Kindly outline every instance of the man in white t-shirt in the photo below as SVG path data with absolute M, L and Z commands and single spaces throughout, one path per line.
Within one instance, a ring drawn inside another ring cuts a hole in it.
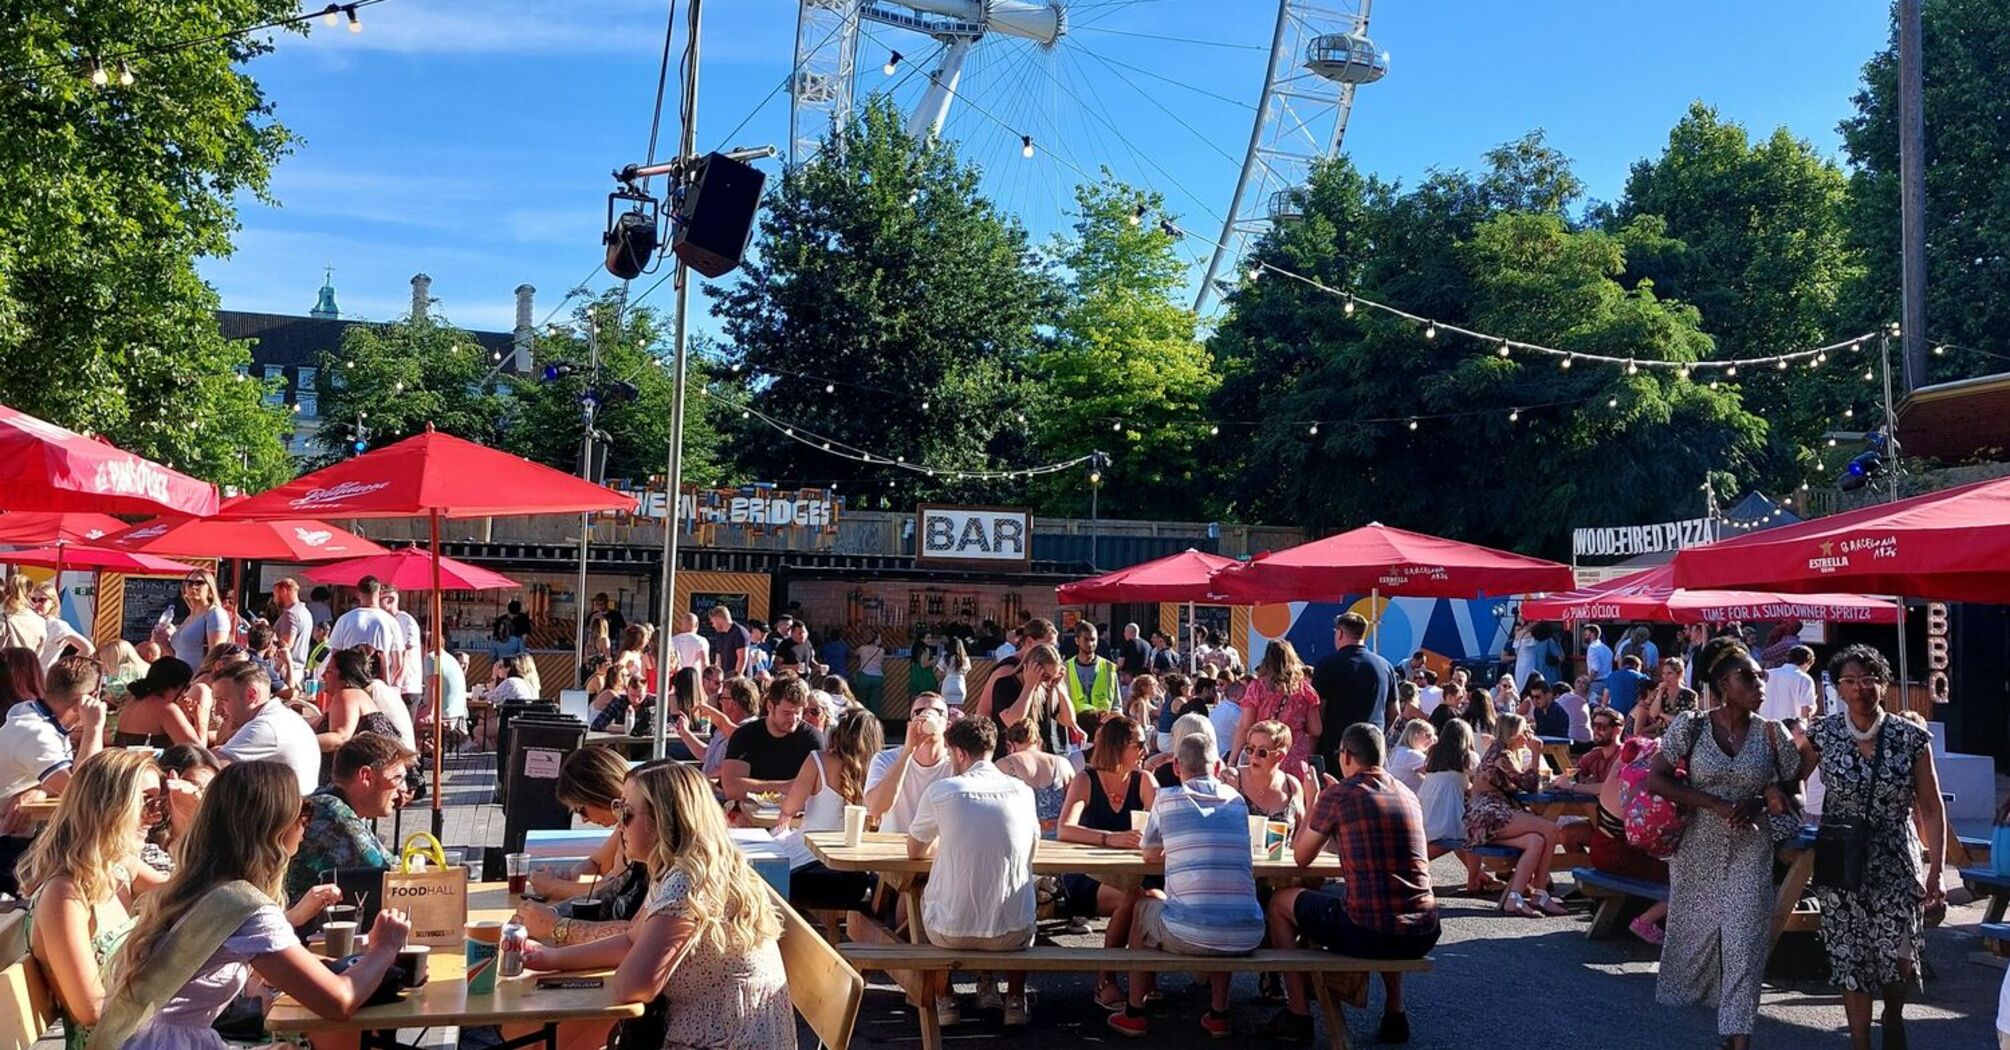
M 678 658 L 680 668 L 695 667 L 701 670 L 710 663 L 710 643 L 697 632 L 698 620 L 694 613 L 679 613 L 676 620 L 677 632 L 671 639 L 671 645 Z
M 105 708 L 96 695 L 102 674 L 98 664 L 87 656 L 71 655 L 59 659 L 46 673 L 43 698 L 16 703 L 7 713 L 4 725 L 0 725 L 0 801 L 5 807 L 4 822 L 0 822 L 0 890 L 18 894 L 14 865 L 30 844 L 30 825 L 20 808 L 22 802 L 61 795 L 70 782 L 73 763 L 86 760 L 102 748 Z M 72 731 L 78 738 L 73 752 Z
M 1769 719 L 1801 718 L 1805 724 L 1821 705 L 1817 687 L 1809 671 L 1815 659 L 1812 649 L 1804 645 L 1795 645 L 1786 652 L 1785 662 L 1767 672 L 1763 699 L 1759 714 Z
M 409 707 L 416 708 L 424 688 L 424 665 L 421 627 L 414 616 L 400 607 L 400 593 L 394 585 L 384 583 L 380 592 L 381 609 L 394 617 L 399 626 L 403 642 L 396 677 L 389 681 L 401 694 Z
M 293 770 L 303 795 L 314 792 L 320 778 L 321 753 L 314 731 L 305 720 L 283 703 L 271 697 L 269 676 L 254 662 L 242 662 L 218 671 L 210 686 L 234 733 L 216 750 L 220 756 L 234 762 L 267 760 L 281 762 Z
M 381 608 L 381 583 L 375 576 L 364 576 L 356 586 L 358 604 L 336 619 L 328 640 L 330 652 L 366 645 L 385 655 L 387 680 L 394 681 L 400 677 L 405 647 L 403 630 L 396 618 Z
M 1036 930 L 1037 902 L 1031 863 L 1040 832 L 1032 789 L 998 770 L 989 759 L 997 743 L 995 726 L 989 718 L 967 718 L 948 727 L 944 734 L 953 775 L 932 784 L 922 796 L 908 830 L 907 853 L 913 859 L 934 858 L 930 879 L 923 892 L 923 919 L 929 941 L 937 946 L 967 951 L 1012 952 L 1032 946 Z M 1014 1027 L 1028 1024 L 1024 972 L 1008 971 L 1003 1024 Z M 954 996 L 937 996 L 934 1005 L 940 1023 L 954 1023 L 960 1016 Z
M 1428 716 L 1442 704 L 1445 690 L 1437 684 L 1439 679 L 1437 672 L 1428 668 L 1418 668 L 1412 680 L 1417 685 L 1419 706 L 1424 715 Z
M 942 738 L 947 724 L 947 706 L 944 697 L 935 692 L 922 692 L 913 701 L 904 745 L 886 749 L 873 758 L 865 782 L 865 798 L 869 819 L 878 819 L 880 831 L 902 833 L 908 830 L 917 806 L 929 786 L 953 773 Z

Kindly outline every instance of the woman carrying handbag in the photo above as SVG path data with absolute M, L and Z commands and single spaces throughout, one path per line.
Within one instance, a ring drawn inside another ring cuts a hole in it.
M 1669 914 L 1657 989 L 1657 1001 L 1673 1006 L 1715 1000 L 1724 1047 L 1734 1050 L 1749 1048 L 1766 959 L 1773 899 L 1771 875 L 1775 849 L 1764 820 L 1778 782 L 1797 776 L 1803 760 L 1783 726 L 1756 716 L 1764 695 L 1760 668 L 1744 643 L 1732 638 L 1713 639 L 1699 654 L 1697 672 L 1720 702 L 1716 709 L 1679 715 L 1664 735 L 1644 788 L 1693 812 L 1670 864 Z M 1676 775 L 1674 761 L 1687 754 L 1687 781 Z
M 1828 669 L 1846 709 L 1816 721 L 1808 734 L 1827 788 L 1813 880 L 1822 906 L 1821 936 L 1831 961 L 1832 981 L 1842 989 L 1852 1048 L 1869 1050 L 1873 996 L 1884 998 L 1882 1047 L 1889 1050 L 1907 1046 L 1902 1012 L 1908 994 L 1919 989 L 1923 928 L 1928 911 L 1944 912 L 1946 905 L 1941 883 L 1945 846 L 1943 807 L 1927 731 L 1885 711 L 1881 703 L 1892 672 L 1883 655 L 1871 647 L 1853 644 L 1833 657 Z M 1924 870 L 1915 810 L 1926 833 Z

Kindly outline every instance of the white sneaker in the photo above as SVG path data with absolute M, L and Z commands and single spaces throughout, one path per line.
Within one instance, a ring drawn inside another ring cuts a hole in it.
M 1071 935 L 1085 935 L 1091 932 L 1091 927 L 1087 917 L 1073 916 L 1068 919 L 1065 932 Z
M 935 1007 L 938 1017 L 938 1024 L 944 1026 L 952 1026 L 960 1023 L 961 1017 L 959 1004 L 954 995 L 935 997 Z
M 1007 1027 L 1018 1027 L 1030 1025 L 1030 1011 L 1025 995 L 1006 997 L 1003 1014 L 1003 1025 Z

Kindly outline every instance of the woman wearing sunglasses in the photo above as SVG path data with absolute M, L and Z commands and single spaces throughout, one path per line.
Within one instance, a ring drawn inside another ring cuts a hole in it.
M 1716 999 L 1719 1032 L 1729 1050 L 1749 1047 L 1768 950 L 1768 936 L 1774 899 L 1771 878 L 1775 848 L 1764 818 L 1771 805 L 1785 805 L 1775 785 L 1799 775 L 1802 759 L 1785 727 L 1756 715 L 1764 700 L 1763 673 L 1748 647 L 1736 638 L 1712 639 L 1698 654 L 1697 675 L 1718 702 L 1712 710 L 1678 715 L 1664 734 L 1644 784 L 1647 790 L 1695 812 L 1670 863 L 1669 917 L 1663 947 L 1656 999 L 1667 1006 Z M 1675 775 L 1675 764 L 1686 760 L 1687 781 Z
M 1286 771 L 1285 765 L 1289 760 L 1296 741 L 1292 730 L 1281 721 L 1263 720 L 1250 726 L 1245 737 L 1248 765 L 1236 770 L 1234 779 L 1247 804 L 1250 815 L 1288 821 L 1294 827 L 1300 823 L 1307 809 L 1309 792 L 1304 781 Z
M 139 860 L 144 831 L 165 812 L 161 776 L 151 756 L 139 751 L 107 750 L 80 762 L 48 825 L 19 863 L 21 889 L 30 896 L 30 949 L 53 984 L 68 1050 L 80 1050 L 98 1019 L 106 991 L 108 962 L 133 926 L 138 894 L 156 888 L 164 878 Z
M 163 623 L 157 626 L 153 640 L 170 650 L 173 656 L 192 666 L 202 665 L 206 655 L 213 647 L 232 640 L 231 618 L 220 602 L 214 577 L 208 571 L 197 571 L 186 578 L 181 589 L 182 599 L 190 611 L 180 624 Z

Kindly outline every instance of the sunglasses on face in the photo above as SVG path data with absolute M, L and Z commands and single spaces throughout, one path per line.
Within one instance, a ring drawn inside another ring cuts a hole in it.
M 1251 747 L 1249 751 L 1252 758 L 1263 759 L 1284 754 L 1284 749 L 1271 746 Z

